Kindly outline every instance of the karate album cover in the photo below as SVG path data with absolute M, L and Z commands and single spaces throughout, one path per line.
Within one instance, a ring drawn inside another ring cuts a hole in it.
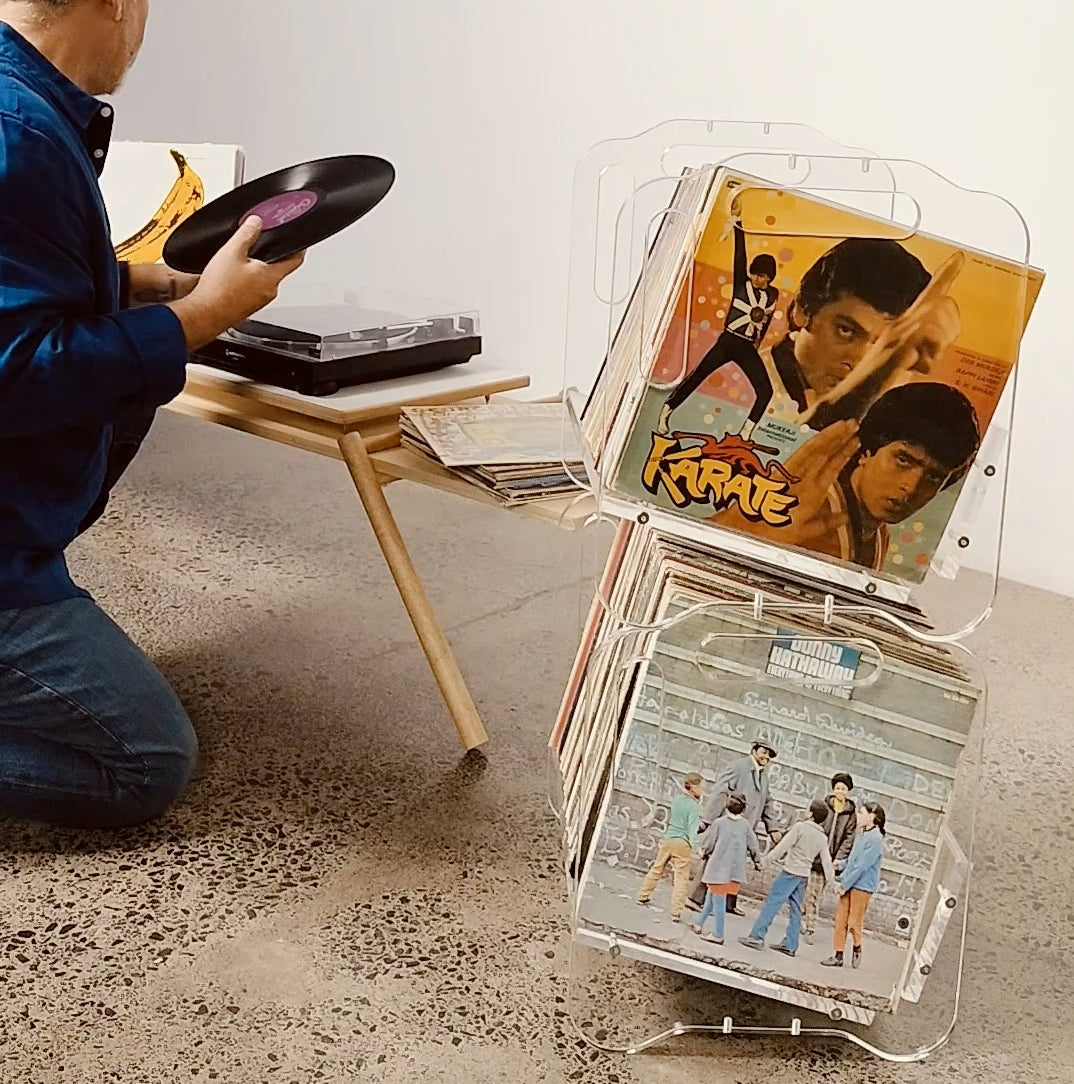
M 670 316 L 640 393 L 612 399 L 630 418 L 609 419 L 608 484 L 614 494 L 681 516 L 748 533 L 754 537 L 911 584 L 922 582 L 1017 360 L 1019 343 L 1044 280 L 1043 273 L 797 192 L 721 169 L 690 270 L 668 298 Z

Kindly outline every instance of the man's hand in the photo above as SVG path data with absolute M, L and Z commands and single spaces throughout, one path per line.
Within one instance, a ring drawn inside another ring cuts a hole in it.
M 177 272 L 162 264 L 128 264 L 129 286 L 129 294 L 131 307 L 172 302 L 189 295 L 198 283 L 200 277 Z
M 788 493 L 796 498 L 798 503 L 788 511 L 791 522 L 781 527 L 748 520 L 736 503 L 712 517 L 714 523 L 780 544 L 800 546 L 808 549 L 819 539 L 832 533 L 847 522 L 847 515 L 830 512 L 827 507 L 829 492 L 843 470 L 860 447 L 857 437 L 858 423 L 853 420 L 838 422 L 826 428 L 800 446 L 785 462 L 786 471 L 800 480 L 789 487 Z
M 937 300 L 917 314 L 917 318 L 908 330 L 900 349 L 897 367 L 902 371 L 913 370 L 927 375 L 961 333 L 961 320 L 957 304 L 949 297 L 945 296 Z
M 741 225 L 741 201 L 740 194 L 737 190 L 739 186 L 736 182 L 731 182 L 728 187 L 727 198 L 727 217 L 724 223 L 719 239 L 723 241 L 729 236 L 734 225 Z
M 270 264 L 250 257 L 250 251 L 261 235 L 262 225 L 260 219 L 251 218 L 246 220 L 207 265 L 197 284 L 189 295 L 174 302 L 170 306 L 182 322 L 189 349 L 196 349 L 207 344 L 227 330 L 259 311 L 275 299 L 282 281 L 301 266 L 305 257 L 304 253 Z
M 906 379 L 903 375 L 912 371 L 927 375 L 961 333 L 961 319 L 957 304 L 946 294 L 914 307 L 887 325 L 861 362 L 867 369 L 881 374 L 883 378 L 870 388 L 866 408 L 886 391 Z

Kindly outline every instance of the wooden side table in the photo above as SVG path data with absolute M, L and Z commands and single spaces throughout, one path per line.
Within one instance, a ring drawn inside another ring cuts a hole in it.
M 347 468 L 464 747 L 468 750 L 484 745 L 489 739 L 453 654 L 412 561 L 382 488 L 390 482 L 405 479 L 485 503 L 500 504 L 495 498 L 434 463 L 401 447 L 399 413 L 403 406 L 459 403 L 525 388 L 530 383 L 528 375 L 496 367 L 479 359 L 440 372 L 346 389 L 330 397 L 316 398 L 261 384 L 201 365 L 190 365 L 184 390 L 167 409 L 342 461 Z M 585 501 L 561 498 L 524 507 L 521 512 L 568 527 L 578 526 L 590 513 Z

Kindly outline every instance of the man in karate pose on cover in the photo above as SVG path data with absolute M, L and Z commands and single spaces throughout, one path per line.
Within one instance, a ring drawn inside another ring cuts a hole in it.
M 120 266 L 115 257 L 100 187 L 114 121 L 112 107 L 97 99 L 115 92 L 140 51 L 150 0 L 0 0 L 0 816 L 78 827 L 128 827 L 157 817 L 177 800 L 191 776 L 197 753 L 197 740 L 185 711 L 164 677 L 69 574 L 64 552 L 103 512 L 111 490 L 144 439 L 157 409 L 182 391 L 188 354 L 273 301 L 281 280 L 301 265 L 302 256 L 270 266 L 248 257 L 262 224 L 246 222 L 198 278 L 176 275 L 163 266 Z
M 726 365 L 736 362 L 754 390 L 754 402 L 738 433 L 744 439 L 750 439 L 756 426 L 762 421 L 773 395 L 773 384 L 758 350 L 766 335 L 779 297 L 779 291 L 771 284 L 777 273 L 776 260 L 771 253 L 758 253 L 747 266 L 746 239 L 737 202 L 733 200 L 730 213 L 734 239 L 732 298 L 727 308 L 724 330 L 695 368 L 671 394 L 662 408 L 657 426 L 658 433 L 670 433 L 672 413 L 710 377 Z

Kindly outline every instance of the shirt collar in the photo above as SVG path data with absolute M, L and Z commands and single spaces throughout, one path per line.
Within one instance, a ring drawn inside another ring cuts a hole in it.
M 0 22 L 0 56 L 10 58 L 22 74 L 33 79 L 46 91 L 57 106 L 75 125 L 80 131 L 85 132 L 98 117 L 110 122 L 112 118 L 112 109 L 80 88 L 60 71 L 25 38 L 8 24 Z

